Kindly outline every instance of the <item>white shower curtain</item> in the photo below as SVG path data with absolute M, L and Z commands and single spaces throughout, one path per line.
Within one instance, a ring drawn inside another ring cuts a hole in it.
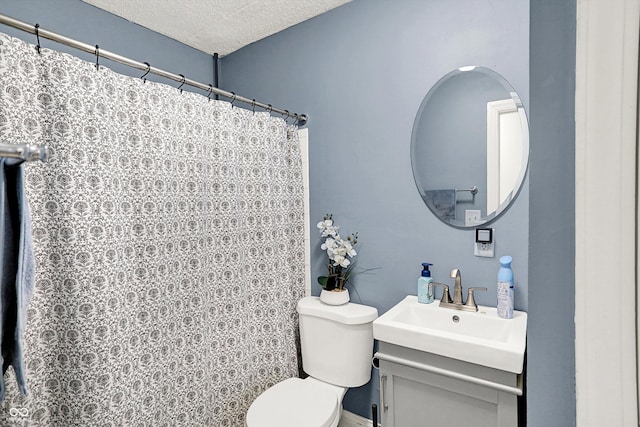
M 48 144 L 51 159 L 46 163 L 26 165 L 27 196 L 31 205 L 36 266 L 36 289 L 30 306 L 25 338 L 28 396 L 19 395 L 10 367 L 5 377 L 8 395 L 0 407 L 0 425 L 75 426 L 243 426 L 247 407 L 266 387 L 298 373 L 296 303 L 304 294 L 304 237 L 302 169 L 296 130 L 281 119 L 240 109 L 168 86 L 123 76 L 66 54 L 44 49 L 38 54 L 34 46 L 0 34 L 0 138 L 1 142 Z

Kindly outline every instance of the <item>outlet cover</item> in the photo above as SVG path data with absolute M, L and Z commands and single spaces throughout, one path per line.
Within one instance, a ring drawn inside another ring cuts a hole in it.
M 493 258 L 494 256 L 494 243 L 486 243 L 474 242 L 474 255 L 478 257 L 486 257 Z

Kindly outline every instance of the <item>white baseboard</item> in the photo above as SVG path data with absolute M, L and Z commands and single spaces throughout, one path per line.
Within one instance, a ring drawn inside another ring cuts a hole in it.
M 345 410 L 343 410 L 341 418 L 338 427 L 372 427 L 373 425 L 372 420 L 362 417 L 358 415 Z

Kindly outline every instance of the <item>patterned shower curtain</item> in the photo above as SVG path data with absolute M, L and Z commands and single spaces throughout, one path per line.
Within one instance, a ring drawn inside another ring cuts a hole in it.
M 0 34 L 0 138 L 1 142 L 47 144 L 51 149 L 48 163 L 26 165 L 27 195 L 31 206 L 36 264 L 36 289 L 29 309 L 25 340 L 28 396 L 19 395 L 11 367 L 5 376 L 8 396 L 0 406 L 0 425 L 51 426 L 244 426 L 244 414 L 255 397 L 272 384 L 298 373 L 296 303 L 304 294 L 303 196 L 300 152 L 295 128 L 265 113 L 254 113 L 168 86 L 123 76 L 66 54 L 44 49 L 38 54 L 34 46 Z

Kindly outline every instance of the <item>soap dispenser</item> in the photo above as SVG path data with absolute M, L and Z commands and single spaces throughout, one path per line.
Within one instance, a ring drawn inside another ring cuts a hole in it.
M 422 263 L 423 269 L 421 275 L 418 280 L 418 288 L 417 290 L 418 302 L 428 304 L 434 302 L 434 290 L 433 279 L 430 272 L 429 267 L 433 265 L 429 263 Z

